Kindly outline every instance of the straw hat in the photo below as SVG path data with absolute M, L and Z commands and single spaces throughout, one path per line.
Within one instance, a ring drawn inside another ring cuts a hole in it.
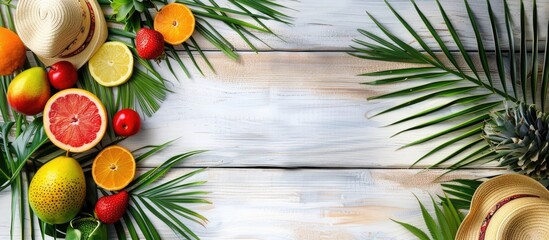
M 456 240 L 501 240 L 505 239 L 520 240 L 527 239 L 538 240 L 549 239 L 549 192 L 543 185 L 529 177 L 517 174 L 509 174 L 496 177 L 481 184 L 474 194 L 472 199 L 470 211 L 461 224 L 456 236 Z
M 79 68 L 87 62 L 88 60 L 105 41 L 108 35 L 106 22 L 101 8 L 96 0 L 20 0 L 17 6 L 14 20 L 16 29 L 21 39 L 26 46 L 37 55 L 42 62 L 49 66 L 56 62 L 63 60 L 71 62 L 75 67 Z

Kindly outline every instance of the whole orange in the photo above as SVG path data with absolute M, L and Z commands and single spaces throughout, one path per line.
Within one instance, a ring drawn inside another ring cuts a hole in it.
M 26 51 L 25 47 L 23 43 L 17 34 L 6 28 L 0 27 L 0 75 L 10 75 L 16 70 L 20 68 L 24 65 L 26 58 Z

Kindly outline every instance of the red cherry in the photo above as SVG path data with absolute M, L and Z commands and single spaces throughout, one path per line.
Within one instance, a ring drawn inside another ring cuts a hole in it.
M 127 108 L 128 109 L 123 109 L 117 112 L 113 118 L 113 127 L 116 134 L 122 136 L 130 136 L 138 133 L 141 127 L 141 120 L 139 114 L 135 111 L 131 109 Z
M 49 81 L 52 86 L 56 89 L 61 90 L 69 88 L 74 86 L 78 80 L 78 76 L 77 71 L 73 64 L 67 61 L 61 61 L 56 63 L 49 67 L 48 76 Z

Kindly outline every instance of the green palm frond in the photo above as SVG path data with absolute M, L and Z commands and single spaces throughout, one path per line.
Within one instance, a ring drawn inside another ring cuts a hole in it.
M 420 207 L 425 226 L 428 231 L 426 232 L 415 226 L 410 224 L 394 220 L 393 221 L 403 227 L 419 239 L 424 240 L 449 240 L 454 239 L 460 224 L 463 220 L 464 216 L 448 197 L 445 197 L 442 202 L 438 203 L 431 197 L 431 200 L 435 215 L 433 215 L 428 211 L 423 203 L 418 198 L 418 203 Z
M 130 204 L 122 220 L 114 224 L 118 239 L 139 239 L 139 232 L 147 239 L 160 239 L 159 234 L 156 230 L 158 226 L 152 223 L 153 216 L 172 229 L 174 233 L 186 239 L 200 239 L 185 222 L 189 221 L 203 225 L 207 222 L 206 218 L 200 214 L 186 207 L 191 204 L 211 204 L 204 197 L 209 192 L 192 190 L 194 188 L 207 183 L 203 181 L 189 181 L 190 178 L 204 171 L 206 169 L 198 169 L 161 184 L 157 181 L 163 178 L 167 172 L 188 158 L 205 151 L 193 151 L 171 157 L 155 168 L 149 170 L 137 177 L 125 189 L 130 193 Z M 95 204 L 100 193 L 104 196 L 114 193 L 98 188 L 90 175 L 88 170 L 87 174 L 87 190 L 86 203 L 82 211 L 93 214 Z M 132 151 L 138 165 L 143 161 L 169 146 L 173 141 L 158 145 L 148 145 Z M 53 226 L 42 222 L 38 219 L 31 215 L 31 219 L 36 219 L 40 224 L 42 235 L 46 235 L 58 237 L 64 237 L 67 225 L 57 225 Z M 93 160 L 97 152 L 90 154 L 81 154 L 73 156 L 85 166 L 87 161 Z M 15 211 L 20 208 L 11 208 Z M 127 231 L 131 236 L 126 236 Z
M 292 18 L 276 9 L 285 9 L 285 7 L 270 0 L 253 1 L 247 0 L 230 0 L 231 8 L 221 7 L 215 0 L 210 0 L 206 3 L 199 0 L 179 0 L 175 2 L 182 3 L 190 7 L 196 19 L 195 35 L 179 46 L 165 45 L 165 52 L 170 59 L 164 61 L 175 78 L 179 79 L 172 64 L 177 64 L 187 77 L 191 77 L 189 67 L 185 65 L 180 53 L 185 53 L 198 71 L 202 74 L 203 72 L 196 59 L 198 57 L 202 58 L 208 67 L 215 72 L 214 68 L 204 53 L 203 49 L 196 40 L 197 35 L 200 35 L 232 60 L 237 60 L 239 56 L 231 42 L 227 40 L 225 36 L 216 30 L 213 22 L 220 22 L 228 26 L 253 50 L 257 52 L 256 46 L 252 42 L 251 38 L 264 43 L 254 32 L 275 35 L 271 29 L 266 26 L 265 21 L 275 21 L 289 24 Z M 160 104 L 165 98 L 169 91 L 165 77 L 160 76 L 152 61 L 139 58 L 135 50 L 135 32 L 145 25 L 152 29 L 154 19 L 151 13 L 165 5 L 169 1 L 136 1 L 120 0 L 108 1 L 99 1 L 102 5 L 112 7 L 115 15 L 106 17 L 113 25 L 109 27 L 109 40 L 114 40 L 126 43 L 133 53 L 136 67 L 132 76 L 127 83 L 118 87 L 116 97 L 114 88 L 105 89 L 102 85 L 95 84 L 87 70 L 81 70 L 82 82 L 82 87 L 89 90 L 98 95 L 105 104 L 111 117 L 119 108 L 128 108 L 139 107 L 143 113 L 149 117 L 160 108 Z M 116 26 L 123 24 L 122 28 Z
M 135 50 L 135 32 L 145 25 L 152 29 L 154 19 L 152 13 L 169 2 L 167 1 L 100 0 L 99 3 L 105 7 L 112 7 L 115 14 L 106 18 L 110 22 L 108 40 L 125 42 L 134 54 L 134 73 L 126 84 L 112 88 L 94 84 L 86 65 L 79 70 L 80 81 L 78 86 L 97 94 L 106 106 L 109 116 L 112 117 L 116 111 L 122 108 L 134 107 L 149 117 L 159 109 L 169 90 L 165 76 L 161 76 L 154 63 L 150 60 L 144 60 L 140 58 Z M 208 67 L 215 72 L 214 67 L 207 58 L 202 48 L 195 39 L 199 35 L 209 42 L 232 60 L 237 60 L 239 56 L 233 44 L 222 34 L 216 30 L 215 21 L 226 25 L 247 44 L 249 48 L 257 52 L 257 48 L 253 42 L 255 40 L 267 45 L 257 34 L 277 35 L 266 25 L 266 21 L 272 21 L 290 24 L 292 18 L 279 10 L 285 7 L 270 0 L 229 0 L 231 7 L 222 7 L 214 0 L 203 2 L 199 0 L 177 0 L 190 7 L 196 19 L 195 35 L 179 46 L 164 45 L 166 54 L 170 59 L 164 61 L 175 78 L 179 79 L 174 63 L 185 73 L 187 77 L 191 77 L 189 67 L 184 64 L 182 53 L 186 54 L 198 71 L 202 74 L 202 70 L 196 58 L 201 57 Z M 13 12 L 16 6 L 0 1 L 0 26 L 5 26 L 13 30 Z M 4 122 L 8 121 L 11 114 L 4 94 L 0 99 L 0 109 Z M 4 93 L 13 76 L 2 76 L 2 89 Z M 31 62 L 42 65 L 36 58 Z
M 531 25 L 525 25 L 528 20 L 524 4 L 520 2 L 520 37 L 515 40 L 510 8 L 505 0 L 503 16 L 496 16 L 490 1 L 485 1 L 490 26 L 482 26 L 491 32 L 491 43 L 485 41 L 481 38 L 480 25 L 477 12 L 473 11 L 468 1 L 464 0 L 465 8 L 477 47 L 477 52 L 469 52 L 462 40 L 463 36 L 455 29 L 451 17 L 445 10 L 442 4 L 437 0 L 437 4 L 445 29 L 440 30 L 433 25 L 434 20 L 427 18 L 418 3 L 411 1 L 415 11 L 437 45 L 437 49 L 429 46 L 412 25 L 397 12 L 389 2 L 385 1 L 387 6 L 420 47 L 414 47 L 392 33 L 371 14 L 367 14 L 383 34 L 378 35 L 362 29 L 357 29 L 367 40 L 354 39 L 353 51 L 350 55 L 365 59 L 394 62 L 413 63 L 420 65 L 402 69 L 388 70 L 362 74 L 370 79 L 365 85 L 379 85 L 392 84 L 395 90 L 381 95 L 370 97 L 369 100 L 397 97 L 404 97 L 404 101 L 375 114 L 375 116 L 397 111 L 416 104 L 435 99 L 442 100 L 442 104 L 428 107 L 407 115 L 388 125 L 394 125 L 427 119 L 418 124 L 414 124 L 395 134 L 424 129 L 434 126 L 450 126 L 442 130 L 412 141 L 402 147 L 409 147 L 436 140 L 443 142 L 418 159 L 413 165 L 456 144 L 463 146 L 446 154 L 430 168 L 446 166 L 450 171 L 472 165 L 490 162 L 500 158 L 501 154 L 493 151 L 486 142 L 480 138 L 484 124 L 490 117 L 490 112 L 503 110 L 505 102 L 517 104 L 521 102 L 533 104 L 540 110 L 544 110 L 547 102 L 547 88 L 549 80 L 549 49 L 545 48 L 544 63 L 540 68 L 538 62 L 539 38 L 540 34 L 536 1 L 533 1 Z M 445 42 L 440 35 L 440 31 L 447 31 L 451 37 L 451 41 Z M 498 17 L 505 17 L 505 27 L 499 27 L 496 23 Z M 515 52 L 515 42 L 520 43 L 520 52 Z M 508 39 L 508 44 L 501 44 L 499 39 Z M 528 49 L 527 45 L 532 37 L 532 49 Z M 459 110 L 447 113 L 450 108 Z M 453 126 L 447 124 L 453 121 Z M 455 46 L 456 52 L 451 51 Z
M 200 197 L 208 193 L 201 191 L 188 191 L 188 189 L 204 184 L 204 181 L 192 182 L 185 182 L 191 177 L 203 171 L 204 169 L 196 170 L 171 180 L 159 186 L 153 186 L 151 185 L 166 174 L 171 168 L 187 158 L 205 151 L 194 151 L 174 156 L 167 160 L 161 165 L 146 172 L 132 181 L 127 188 L 131 198 L 129 210 L 123 219 L 126 227 L 130 232 L 131 236 L 137 235 L 136 229 L 133 224 L 131 219 L 134 220 L 142 234 L 148 239 L 159 239 L 159 235 L 149 216 L 142 210 L 145 209 L 169 227 L 176 233 L 187 239 L 200 239 L 181 219 L 186 219 L 202 225 L 208 220 L 205 217 L 181 205 L 184 204 L 209 204 L 210 202 Z M 152 149 L 138 157 L 139 162 L 165 146 L 160 145 Z M 126 239 L 124 228 L 120 222 L 115 226 L 119 239 Z M 108 192 L 102 190 L 102 195 L 108 195 Z
M 394 220 L 392 220 L 402 226 L 419 239 L 431 240 L 432 239 L 449 240 L 454 239 L 460 224 L 464 218 L 462 211 L 469 210 L 471 200 L 475 191 L 484 180 L 485 179 L 477 179 L 473 180 L 465 179 L 457 179 L 441 184 L 444 196 L 438 196 L 438 202 L 431 197 L 431 200 L 435 214 L 430 213 L 422 202 L 418 201 L 424 222 L 429 234 L 422 230 L 417 226 Z
M 267 21 L 274 21 L 289 24 L 293 18 L 277 9 L 285 9 L 287 8 L 271 0 L 229 0 L 230 7 L 221 7 L 215 0 L 209 0 L 204 2 L 199 0 L 177 0 L 176 2 L 188 5 L 195 16 L 196 22 L 195 30 L 197 34 L 201 36 L 219 50 L 223 52 L 229 59 L 237 60 L 239 56 L 232 43 L 227 40 L 222 34 L 218 32 L 214 26 L 214 22 L 220 22 L 226 25 L 245 42 L 250 49 L 257 52 L 257 48 L 251 41 L 256 40 L 268 46 L 256 33 L 276 35 L 265 23 Z M 124 23 L 124 30 L 120 31 L 110 31 L 111 35 L 118 37 L 132 38 L 132 34 L 144 25 L 152 28 L 153 18 L 151 12 L 155 12 L 169 1 L 136 1 L 120 0 L 108 1 L 104 0 L 99 2 L 104 5 L 108 5 L 112 7 L 114 11 L 114 16 L 107 18 L 116 23 Z M 192 51 L 197 51 L 199 56 L 203 58 L 211 69 L 214 70 L 195 39 L 196 36 L 192 36 L 189 42 L 185 42 L 181 46 L 188 55 L 197 69 L 202 72 L 200 67 L 196 62 Z M 188 69 L 182 62 L 180 57 L 174 52 L 174 48 L 169 46 L 167 50 L 169 56 L 177 62 L 184 69 Z M 141 14 L 145 17 L 143 22 L 141 19 Z M 184 71 L 189 75 L 187 70 Z
M 469 209 L 472 198 L 475 191 L 483 181 L 478 179 L 473 180 L 469 179 L 457 179 L 452 181 L 441 184 L 443 190 L 446 196 L 444 197 L 439 197 L 441 201 L 445 202 L 449 201 L 458 209 L 468 210 Z

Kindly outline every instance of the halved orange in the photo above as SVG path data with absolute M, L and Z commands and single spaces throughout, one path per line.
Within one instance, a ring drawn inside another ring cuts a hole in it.
M 173 45 L 177 45 L 182 43 L 188 39 L 192 34 L 194 30 L 195 26 L 195 19 L 193 14 L 189 8 L 185 5 L 180 3 L 169 3 L 160 9 L 154 19 L 154 29 L 162 34 L 166 43 Z
M 106 130 L 108 121 L 106 110 L 101 101 L 92 93 L 82 89 L 72 88 L 63 90 L 53 95 L 46 104 L 43 114 L 44 129 L 50 141 L 60 148 L 72 152 L 83 152 L 90 149 L 102 140 Z
M 92 167 L 92 175 L 94 180 L 97 185 L 107 190 L 113 191 L 120 190 L 127 186 L 133 179 L 135 175 L 136 165 L 135 159 L 130 151 L 123 147 L 118 145 L 113 145 L 102 150 L 95 158 Z

